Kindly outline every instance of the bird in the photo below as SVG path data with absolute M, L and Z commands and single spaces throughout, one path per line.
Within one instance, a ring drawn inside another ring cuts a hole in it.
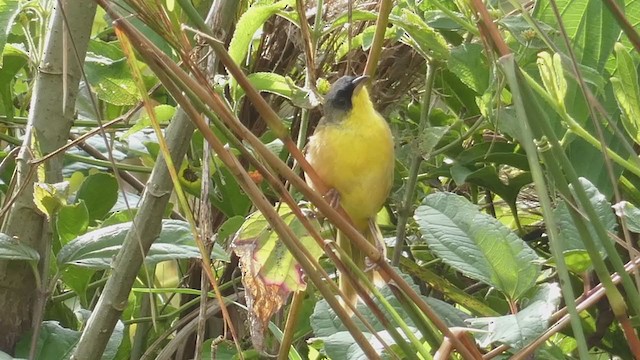
M 374 246 L 384 249 L 379 228 L 376 224 L 375 218 L 387 199 L 392 186 L 395 160 L 393 135 L 387 122 L 375 109 L 366 86 L 369 76 L 343 76 L 333 83 L 325 97 L 324 106 L 324 114 L 307 144 L 305 157 L 328 192 L 337 197 L 337 201 L 351 219 L 353 225 Z M 364 271 L 369 268 L 366 257 L 359 249 L 342 231 L 338 230 L 336 238 L 337 245 Z M 358 298 L 354 286 L 340 274 L 338 282 L 340 290 L 345 297 L 343 301 L 356 305 Z M 306 181 L 315 191 L 319 189 L 307 175 Z M 371 280 L 373 273 L 369 270 L 367 274 Z

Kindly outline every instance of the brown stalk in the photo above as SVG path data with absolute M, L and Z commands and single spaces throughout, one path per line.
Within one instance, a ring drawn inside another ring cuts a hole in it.
M 510 54 L 511 52 L 501 36 L 497 27 L 493 21 L 488 11 L 481 0 L 471 0 L 471 4 L 477 15 L 480 19 L 478 26 L 481 34 L 483 37 L 493 48 L 500 56 L 504 56 Z

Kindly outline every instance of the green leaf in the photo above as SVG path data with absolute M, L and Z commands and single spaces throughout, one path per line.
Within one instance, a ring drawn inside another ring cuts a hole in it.
M 620 33 L 620 27 L 601 1 L 585 0 L 557 0 L 556 3 L 560 12 L 564 26 L 580 64 L 593 68 L 600 72 L 604 69 L 607 60 L 611 54 L 615 43 Z M 535 18 L 549 25 L 554 29 L 558 29 L 558 23 L 549 0 L 536 1 L 536 6 L 533 13 Z M 555 43 L 562 48 L 565 48 L 563 40 Z
M 301 87 L 296 86 L 291 78 L 274 73 L 268 72 L 256 72 L 247 76 L 252 85 L 260 92 L 264 92 L 274 94 L 285 98 L 292 101 L 295 106 L 309 109 L 317 106 L 311 100 L 312 95 L 311 92 Z M 245 94 L 244 89 L 238 87 L 234 93 L 235 102 L 238 102 Z
M 4 105 L 5 111 L 9 121 L 13 120 L 14 113 L 13 94 L 13 86 L 16 76 L 28 63 L 28 54 L 18 45 L 9 44 L 4 47 L 4 51 L 0 60 L 0 102 Z M 0 9 L 0 17 L 2 16 L 2 12 Z
M 426 59 L 433 58 L 437 60 L 448 60 L 450 53 L 448 46 L 444 38 L 437 32 L 430 27 L 417 15 L 406 9 L 403 9 L 401 16 L 393 15 L 389 17 L 390 22 L 405 31 L 407 35 L 406 42 L 417 51 Z
M 156 106 L 153 108 L 156 119 L 159 124 L 168 124 L 174 115 L 176 110 L 174 106 L 163 104 Z M 144 129 L 151 127 L 151 118 L 144 109 L 143 114 L 137 122 L 128 130 L 123 134 L 122 133 L 121 139 L 126 140 L 133 134 Z
M 216 165 L 218 170 L 213 174 L 212 179 L 215 185 L 214 190 L 210 194 L 209 198 L 213 206 L 214 206 L 220 210 L 228 217 L 232 217 L 238 215 L 245 215 L 249 209 L 252 203 L 242 189 L 226 166 L 216 163 Z
M 451 56 L 447 64 L 449 70 L 453 73 L 466 85 L 473 90 L 479 95 L 484 93 L 487 89 L 489 85 L 489 78 L 490 70 L 483 52 L 483 46 L 479 44 L 473 43 L 469 44 L 465 43 L 451 50 Z
M 494 163 L 513 166 L 512 167 L 524 170 L 530 170 L 526 156 L 517 144 L 502 142 L 497 142 L 493 143 L 489 142 L 484 142 L 463 151 L 455 158 L 456 162 L 465 165 L 471 165 L 477 163 Z
M 61 272 L 61 276 L 64 284 L 74 291 L 80 300 L 80 304 L 85 308 L 88 307 L 88 301 L 91 295 L 87 293 L 87 289 L 93 278 L 95 272 L 89 269 L 71 265 L 64 268 Z
M 63 205 L 66 205 L 67 201 L 66 201 L 68 194 L 69 183 L 65 181 L 60 183 L 53 184 L 34 182 L 34 200 L 36 207 L 50 219 L 56 214 Z
M 482 330 L 482 332 L 472 332 L 480 343 L 481 347 L 485 348 L 494 343 L 505 344 L 515 349 L 520 349 L 527 345 L 547 330 L 550 318 L 555 311 L 560 302 L 561 296 L 561 292 L 559 286 L 555 283 L 544 283 L 538 287 L 537 291 L 533 298 L 526 302 L 524 308 L 515 315 L 509 315 L 498 317 L 492 317 L 471 319 L 467 320 L 471 327 Z
M 85 69 L 87 77 L 92 88 L 98 96 L 98 98 L 108 103 L 118 106 L 134 105 L 142 99 L 131 73 L 128 63 L 126 59 L 113 60 L 105 56 L 88 53 L 85 62 Z
M 237 232 L 245 222 L 245 217 L 238 215 L 228 219 L 219 227 L 217 235 L 217 240 L 221 241 L 226 239 Z
M 258 5 L 250 7 L 240 18 L 237 23 L 236 28 L 229 46 L 228 52 L 232 59 L 238 64 L 242 64 L 249 50 L 249 46 L 257 30 L 272 16 L 287 6 L 293 6 L 294 0 L 284 0 L 270 5 Z
M 133 222 L 128 222 L 109 226 L 89 232 L 73 240 L 63 247 L 59 253 L 57 259 L 59 267 L 63 268 L 70 264 L 93 269 L 107 269 L 111 266 L 113 259 L 119 251 L 127 233 L 131 228 Z M 174 220 L 163 220 L 161 233 L 151 247 L 146 258 L 146 264 L 155 264 L 163 261 L 179 259 L 200 258 L 200 253 L 196 245 L 189 226 L 186 222 Z M 229 257 L 219 245 L 215 243 L 212 255 L 212 259 L 226 261 Z
M 566 257 L 567 264 L 570 270 L 579 273 L 586 271 L 591 265 L 591 261 L 586 253 L 586 249 L 576 227 L 575 223 L 569 212 L 566 202 L 562 199 L 554 211 L 553 216 L 557 219 L 558 223 L 560 240 Z M 617 224 L 612 208 L 611 204 L 604 195 L 600 193 L 596 187 L 588 180 L 584 178 L 579 178 L 580 183 L 582 184 L 592 205 L 602 222 L 608 232 L 614 232 Z M 606 257 L 606 252 L 603 244 L 599 241 L 594 228 L 589 221 L 585 221 L 591 237 L 596 240 L 595 242 L 596 248 L 603 258 Z
M 430 156 L 430 155 L 433 150 L 443 137 L 450 129 L 448 126 L 430 126 L 424 130 L 419 140 L 419 150 L 421 155 L 426 158 Z
M 60 208 L 56 222 L 56 226 L 62 245 L 66 244 L 70 241 L 86 231 L 89 225 L 89 213 L 84 203 L 81 199 L 77 204 L 69 205 L 64 205 Z
M 416 211 L 414 216 L 420 228 L 421 233 L 432 251 L 446 263 L 470 278 L 476 279 L 496 288 L 512 300 L 517 300 L 533 287 L 540 271 L 540 260 L 534 251 L 520 238 L 494 218 L 479 211 L 477 207 L 458 195 L 447 193 L 434 193 L 426 197 L 423 204 Z
M 72 352 L 80 338 L 82 332 L 62 327 L 57 321 L 44 321 L 41 326 L 36 347 L 36 354 L 35 358 L 41 360 L 64 360 L 71 359 Z M 114 359 L 118 348 L 123 339 L 124 329 L 124 324 L 120 321 L 118 321 L 102 355 L 100 360 L 110 360 Z M 21 338 L 16 346 L 16 356 L 28 358 L 31 340 L 29 335 Z
M 504 17 L 499 20 L 499 24 L 505 27 L 514 37 L 519 43 L 529 48 L 540 49 L 547 48 L 544 42 L 535 31 L 528 21 L 522 15 L 518 14 L 519 15 L 508 16 Z M 545 23 L 534 20 L 539 29 L 549 37 L 553 37 L 558 32 Z
M 376 25 L 370 25 L 351 39 L 351 44 L 346 41 L 341 44 L 336 51 L 336 60 L 341 60 L 348 54 L 350 50 L 360 48 L 365 51 L 368 51 L 373 42 L 376 28 Z M 394 39 L 398 40 L 402 33 L 397 27 L 391 27 L 386 29 L 384 39 Z
M 635 233 L 640 233 L 640 210 L 631 203 L 626 201 L 623 201 L 613 206 L 614 209 L 617 216 L 623 218 L 628 229 Z
M 350 15 L 346 11 L 340 16 L 338 17 L 332 22 L 323 30 L 323 34 L 325 35 L 329 33 L 338 28 L 343 26 L 351 21 L 353 23 L 359 21 L 375 21 L 377 18 L 377 14 L 371 11 L 359 10 L 354 9 Z
M 567 90 L 567 83 L 565 79 L 560 55 L 556 53 L 553 56 L 545 51 L 538 54 L 538 59 L 537 61 L 539 72 L 546 90 L 558 105 L 564 105 L 565 97 Z
M 300 264 L 294 258 L 267 220 L 260 212 L 255 212 L 248 217 L 232 242 L 232 248 L 240 259 L 240 263 L 243 270 L 242 279 L 245 288 L 250 317 L 252 341 L 257 350 L 262 350 L 264 335 L 271 317 L 284 303 L 290 293 L 306 289 L 306 284 Z M 313 257 L 318 258 L 322 255 L 323 251 L 309 234 L 293 212 L 288 206 L 280 204 L 278 211 L 279 215 Z M 319 224 L 310 217 L 311 224 L 319 228 Z
M 117 181 L 113 175 L 106 173 L 101 172 L 90 175 L 86 178 L 78 191 L 77 196 L 77 200 L 83 200 L 86 206 L 91 221 L 100 220 L 104 219 L 116 203 L 118 198 L 118 186 Z
M 636 143 L 640 143 L 640 90 L 637 67 L 634 63 L 630 55 L 621 43 L 615 44 L 615 51 L 617 62 L 616 76 L 611 78 L 615 97 L 622 114 L 622 119 L 623 125 L 628 134 Z
M 0 259 L 9 260 L 24 260 L 29 261 L 38 262 L 40 258 L 38 252 L 34 249 L 28 246 L 6 234 L 0 232 Z
M 335 312 L 324 299 L 317 302 L 310 320 L 314 334 L 318 339 L 323 341 L 328 356 L 333 359 L 367 359 L 359 347 L 355 345 L 355 341 Z M 446 302 L 430 297 L 421 296 L 449 327 L 465 327 L 465 322 L 470 316 Z M 356 305 L 358 310 L 377 333 L 389 345 L 396 345 L 395 341 L 369 307 L 361 302 Z M 387 301 L 400 315 L 415 335 L 420 339 L 421 336 L 411 318 L 404 309 L 389 287 L 384 287 L 380 289 L 382 295 Z M 360 319 L 353 317 L 357 327 L 361 330 L 368 339 L 373 339 L 372 346 L 381 354 L 384 348 Z M 419 293 L 419 290 L 410 277 L 405 274 L 400 275 Z M 407 340 L 406 336 L 401 329 L 397 328 L 398 332 Z M 381 308 L 381 302 L 375 297 L 374 302 Z
M 21 1 L 17 0 L 1 0 L 0 3 L 0 55 L 3 55 L 4 47 L 6 43 L 8 35 L 9 35 L 14 24 L 15 18 L 21 10 Z M 4 65 L 0 60 L 0 68 Z

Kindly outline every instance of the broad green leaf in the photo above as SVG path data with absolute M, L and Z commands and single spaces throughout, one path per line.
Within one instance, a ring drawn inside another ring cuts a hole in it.
M 38 252 L 34 249 L 28 246 L 6 234 L 0 232 L 0 259 L 9 260 L 24 260 L 29 261 L 38 262 L 40 258 Z
M 447 14 L 440 10 L 429 10 L 424 12 L 424 18 L 427 24 L 433 28 L 438 30 L 451 31 L 451 30 L 456 31 L 462 29 L 462 27 L 459 23 L 455 21 Z M 466 22 L 467 20 L 464 15 L 458 12 L 453 12 L 453 15 L 461 21 Z
M 572 271 L 580 273 L 585 271 L 591 266 L 591 262 L 586 252 L 586 249 L 575 225 L 565 201 L 561 201 L 554 211 L 553 216 L 558 220 L 559 233 L 562 246 L 567 260 L 567 264 Z M 614 232 L 617 224 L 611 205 L 605 196 L 599 192 L 595 186 L 585 178 L 580 178 L 579 180 L 584 188 L 593 207 L 601 220 L 607 231 Z M 587 227 L 592 238 L 596 240 L 595 244 L 598 251 L 603 257 L 606 257 L 606 252 L 602 243 L 598 239 L 595 231 L 589 221 L 586 221 Z M 611 241 L 609 238 L 605 241 Z
M 423 237 L 427 242 L 431 250 L 446 263 L 467 276 L 494 287 L 512 300 L 517 300 L 533 287 L 540 271 L 540 260 L 536 253 L 510 230 L 493 217 L 480 212 L 478 208 L 462 197 L 449 193 L 434 193 L 426 197 L 423 204 L 416 211 L 414 216 L 420 228 Z
M 529 165 L 526 156 L 522 151 L 518 145 L 512 143 L 500 142 L 484 142 L 467 149 L 460 153 L 455 159 L 458 164 L 471 165 L 477 163 L 493 163 L 507 165 L 524 170 L 529 170 Z
M 168 124 L 174 115 L 176 110 L 174 106 L 163 104 L 154 107 L 153 109 L 157 120 L 159 124 Z M 131 135 L 146 128 L 150 128 L 152 123 L 151 118 L 147 113 L 146 115 L 146 110 L 144 110 L 144 114 L 140 118 L 131 128 L 124 133 L 121 137 L 124 140 L 128 139 Z
M 618 217 L 624 218 L 625 224 L 629 230 L 635 233 L 640 233 L 640 210 L 631 203 L 626 201 L 623 201 L 613 206 Z
M 217 239 L 220 241 L 226 240 L 230 236 L 236 233 L 241 227 L 244 223 L 246 219 L 242 216 L 238 215 L 228 219 L 219 227 L 217 235 Z
M 615 46 L 615 52 L 617 61 L 616 76 L 611 78 L 611 82 L 613 86 L 615 97 L 622 114 L 622 122 L 625 129 L 629 135 L 636 143 L 640 143 L 640 88 L 638 80 L 638 72 L 637 67 L 632 58 L 622 44 L 618 43 Z
M 490 70 L 483 52 L 483 46 L 476 43 L 469 44 L 465 43 L 451 50 L 451 56 L 447 64 L 449 70 L 453 73 L 466 85 L 473 90 L 479 95 L 486 91 L 489 84 L 489 78 Z
M 256 212 L 250 215 L 238 232 L 232 243 L 233 250 L 239 257 L 243 272 L 242 280 L 245 287 L 250 319 L 252 324 L 251 333 L 254 346 L 258 349 L 262 349 L 265 331 L 272 315 L 282 306 L 290 293 L 306 289 L 306 282 L 303 277 L 302 268 L 260 212 Z M 319 247 L 289 207 L 285 205 L 280 204 L 278 212 L 283 221 L 289 226 L 301 243 L 313 257 L 318 258 L 323 254 L 323 250 Z M 314 226 L 319 227 L 318 223 L 309 219 Z
M 113 175 L 106 173 L 99 172 L 91 175 L 86 178 L 78 191 L 77 196 L 77 200 L 83 200 L 89 213 L 90 221 L 103 220 L 117 202 L 118 196 L 118 186 L 117 181 Z
M 133 221 L 134 217 L 138 210 L 137 208 L 132 208 L 127 210 L 127 209 L 119 211 L 114 212 L 101 223 L 102 227 Z
M 82 332 L 62 327 L 57 321 L 44 321 L 41 326 L 36 347 L 36 354 L 35 358 L 39 360 L 66 360 L 71 359 L 72 353 L 80 338 Z M 104 360 L 113 360 L 124 335 L 124 324 L 120 321 L 118 321 L 110 338 L 102 355 L 99 359 Z M 21 357 L 28 358 L 31 339 L 29 334 L 21 338 L 16 346 L 16 356 Z
M 471 327 L 482 330 L 482 332 L 471 332 L 480 343 L 481 347 L 485 348 L 494 343 L 505 344 L 515 349 L 520 349 L 530 343 L 547 330 L 551 317 L 560 303 L 561 295 L 561 291 L 559 287 L 556 283 L 544 283 L 538 287 L 536 294 L 528 301 L 523 301 L 525 307 L 515 315 L 508 315 L 499 317 L 477 318 L 467 320 Z
M 111 266 L 113 259 L 119 251 L 127 233 L 131 228 L 133 222 L 129 222 L 109 226 L 92 231 L 78 237 L 64 246 L 58 254 L 57 261 L 60 269 L 70 264 L 93 269 L 107 269 Z M 189 226 L 186 222 L 174 220 L 163 220 L 161 233 L 151 247 L 146 258 L 146 264 L 155 264 L 163 261 L 179 259 L 200 258 L 200 253 L 196 245 Z M 212 255 L 213 259 L 226 261 L 229 257 L 219 245 L 215 243 Z
M 209 198 L 213 206 L 214 206 L 220 210 L 228 217 L 232 217 L 238 215 L 245 215 L 252 204 L 250 200 L 241 188 L 229 170 L 224 165 L 216 164 L 218 170 L 213 174 L 212 179 L 214 183 L 214 191 L 211 192 Z
M 324 342 L 324 348 L 331 359 L 367 359 L 355 342 L 343 323 L 325 300 L 320 300 L 316 305 L 310 320 L 315 337 Z M 465 321 L 471 317 L 450 304 L 434 298 L 421 296 L 449 327 L 465 327 Z M 389 345 L 394 345 L 395 341 L 368 306 L 358 301 L 357 309 L 374 329 L 385 341 Z M 406 312 L 398 299 L 394 296 L 389 287 L 380 288 L 382 295 L 402 318 L 417 337 L 421 337 L 411 318 Z M 376 339 L 370 331 L 359 319 L 352 317 L 359 329 L 370 339 Z M 417 291 L 419 290 L 410 277 L 405 274 L 400 275 Z M 374 340 L 372 345 L 380 354 L 385 349 L 379 342 Z M 375 297 L 374 302 L 381 308 L 381 302 Z M 397 331 L 405 336 L 399 327 Z
M 134 105 L 142 99 L 134 81 L 126 59 L 113 60 L 107 57 L 89 53 L 85 61 L 85 71 L 90 84 L 100 99 L 108 103 L 118 106 Z
M 429 126 L 420 136 L 419 149 L 420 153 L 424 158 L 428 158 L 433 150 L 436 146 L 442 139 L 444 135 L 451 129 L 447 126 Z
M 284 0 L 270 5 L 256 5 L 249 8 L 240 18 L 237 23 L 236 28 L 229 46 L 228 52 L 232 59 L 238 64 L 242 64 L 249 50 L 249 46 L 257 30 L 261 28 L 266 21 L 272 16 L 287 6 L 293 6 L 294 0 Z
M 63 182 L 54 184 L 42 183 L 38 182 L 34 184 L 34 201 L 37 208 L 50 219 L 57 213 L 62 206 L 66 205 L 68 193 L 69 183 L 67 182 Z
M 450 53 L 448 46 L 444 38 L 437 32 L 430 27 L 416 14 L 404 9 L 400 16 L 394 15 L 390 15 L 389 19 L 391 23 L 397 26 L 406 32 L 407 36 L 406 42 L 422 55 L 425 59 L 432 58 L 439 60 L 448 60 Z
M 77 295 L 83 308 L 88 306 L 88 302 L 90 294 L 87 294 L 87 289 L 93 278 L 95 271 L 82 267 L 71 265 L 64 268 L 60 273 L 65 285 L 74 291 Z
M 15 17 L 17 16 L 21 9 L 21 1 L 17 0 L 0 0 L 0 68 L 2 68 L 3 64 L 1 60 L 2 58 L 4 47 L 6 43 L 8 35 L 10 34 L 12 26 L 13 26 Z
M 534 29 L 522 15 L 518 14 L 519 15 L 508 16 L 504 17 L 499 20 L 499 24 L 505 27 L 519 43 L 529 48 L 539 49 L 546 48 L 544 41 L 537 34 Z M 545 23 L 534 20 L 539 29 L 549 37 L 552 37 L 558 32 Z
M 64 205 L 60 208 L 56 222 L 56 226 L 62 245 L 64 245 L 86 231 L 89 225 L 89 214 L 83 200 L 71 205 Z
M 562 18 L 563 24 L 571 41 L 579 63 L 586 66 L 591 67 L 599 71 L 603 70 L 607 60 L 611 54 L 615 43 L 620 33 L 620 28 L 602 1 L 592 0 L 556 0 Z M 556 29 L 559 27 L 549 0 L 536 1 L 536 6 L 534 10 L 534 17 Z M 564 41 L 556 41 L 557 46 L 564 47 Z

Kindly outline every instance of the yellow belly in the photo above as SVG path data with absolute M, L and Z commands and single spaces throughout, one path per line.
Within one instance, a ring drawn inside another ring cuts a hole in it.
M 306 157 L 327 187 L 335 189 L 340 194 L 340 204 L 350 216 L 356 226 L 362 230 L 366 228 L 368 220 L 376 215 L 384 203 L 392 186 L 394 162 L 394 150 L 392 134 L 386 122 L 375 110 L 350 116 L 347 120 L 337 123 L 330 123 L 320 126 L 309 140 Z

